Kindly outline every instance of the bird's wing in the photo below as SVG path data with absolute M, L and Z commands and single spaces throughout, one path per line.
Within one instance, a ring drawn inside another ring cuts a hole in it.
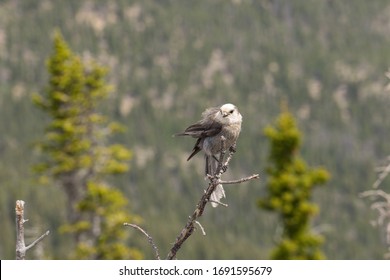
M 182 133 L 179 133 L 175 135 L 178 136 L 184 136 L 186 135 L 191 136 L 195 138 L 201 138 L 213 136 L 219 133 L 222 129 L 222 124 L 216 121 L 215 117 L 220 108 L 216 107 L 213 107 L 205 110 L 202 114 L 202 120 L 201 120 L 194 124 L 190 126 Z
M 215 122 L 209 122 L 205 123 L 201 121 L 189 126 L 183 133 L 175 134 L 178 136 L 190 136 L 195 138 L 199 138 L 210 137 L 216 135 L 221 132 L 222 128 L 222 124 Z
M 204 138 L 209 137 L 216 135 L 221 132 L 222 128 L 222 124 L 216 121 L 215 118 L 216 115 L 219 110 L 220 109 L 216 107 L 212 107 L 205 110 L 202 114 L 203 119 L 196 123 L 186 128 L 184 132 L 176 134 L 174 136 L 190 136 L 194 138 L 198 138 L 197 142 L 196 142 L 191 154 L 187 160 L 189 160 L 196 154 L 201 150 L 201 142 Z
M 196 154 L 201 150 L 201 142 L 204 138 L 213 136 L 219 134 L 222 129 L 222 125 L 219 123 L 213 122 L 206 126 L 203 124 L 197 123 L 187 128 L 184 133 L 176 134 L 179 136 L 188 135 L 198 139 L 193 148 L 192 152 L 188 158 L 187 161 L 189 160 Z

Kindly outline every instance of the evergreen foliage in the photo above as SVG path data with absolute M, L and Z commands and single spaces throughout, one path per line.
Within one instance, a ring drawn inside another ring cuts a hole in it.
M 56 32 L 54 40 L 54 50 L 48 61 L 48 70 L 50 77 L 49 84 L 44 95 L 34 95 L 34 103 L 50 116 L 51 122 L 47 125 L 45 135 L 38 145 L 44 156 L 41 163 L 35 166 L 35 170 L 42 175 L 41 183 L 58 183 L 67 195 L 69 224 L 62 227 L 62 232 L 73 233 L 77 246 L 76 254 L 70 257 L 86 259 L 119 259 L 140 258 L 140 253 L 136 250 L 127 248 L 125 244 L 126 236 L 123 223 L 135 219 L 132 215 L 128 214 L 127 201 L 123 194 L 106 183 L 106 176 L 127 172 L 131 151 L 119 144 L 108 144 L 108 138 L 123 128 L 118 124 L 110 121 L 99 112 L 99 104 L 108 97 L 109 89 L 105 81 L 106 69 L 93 62 L 82 61 L 80 57 L 72 53 L 60 33 Z
M 259 206 L 267 210 L 276 212 L 279 214 L 283 230 L 281 238 L 276 247 L 271 254 L 272 259 L 323 259 L 324 257 L 320 247 L 323 241 L 322 236 L 314 234 L 310 232 L 310 220 L 318 210 L 318 206 L 310 202 L 314 186 L 323 184 L 328 180 L 329 176 L 328 172 L 322 168 L 309 168 L 299 154 L 299 149 L 301 145 L 301 133 L 297 127 L 295 120 L 292 114 L 286 108 L 277 119 L 274 126 L 267 126 L 264 131 L 270 142 L 269 164 L 267 171 L 269 178 L 267 185 L 268 196 L 259 201 Z

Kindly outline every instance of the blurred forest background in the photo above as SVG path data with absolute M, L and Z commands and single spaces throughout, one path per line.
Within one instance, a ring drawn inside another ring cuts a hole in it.
M 66 199 L 60 187 L 40 185 L 31 168 L 40 158 L 33 145 L 42 138 L 48 118 L 32 104 L 31 95 L 45 90 L 48 80 L 46 61 L 52 50 L 54 30 L 60 30 L 71 49 L 85 59 L 93 58 L 110 69 L 108 81 L 115 88 L 103 107 L 104 113 L 127 127 L 125 134 L 118 134 L 113 140 L 126 146 L 133 153 L 129 172 L 111 179 L 129 199 L 132 213 L 142 217 L 142 226 L 153 236 L 162 256 L 166 254 L 195 207 L 206 185 L 203 176 L 203 160 L 201 156 L 186 162 L 193 145 L 193 139 L 171 138 L 198 118 L 205 108 L 229 102 L 237 105 L 244 119 L 237 150 L 225 179 L 234 179 L 260 172 L 261 179 L 246 184 L 226 186 L 228 208 L 208 208 L 200 221 L 208 234 L 204 237 L 199 230 L 186 242 L 177 257 L 181 259 L 267 259 L 278 237 L 279 224 L 275 215 L 258 208 L 255 202 L 265 195 L 267 157 L 269 144 L 262 130 L 279 115 L 281 101 L 286 100 L 304 135 L 302 155 L 310 166 L 324 166 L 333 175 L 325 186 L 315 190 L 313 201 L 319 205 L 320 212 L 313 221 L 313 230 L 324 235 L 323 251 L 328 259 L 381 259 L 386 251 L 384 233 L 369 222 L 377 216 L 370 209 L 370 202 L 359 197 L 359 193 L 370 188 L 376 179 L 375 168 L 390 152 L 390 92 L 385 74 L 390 66 L 390 3 L 386 0 L 369 1 L 299 0 L 245 0 L 181 1 L 177 0 L 145 1 L 50 1 L 0 0 L 0 259 L 15 259 L 15 200 L 26 200 L 26 231 L 27 243 L 48 229 L 52 232 L 41 244 L 27 255 L 31 259 L 63 259 L 70 255 L 70 238 L 58 232 L 58 228 L 66 222 Z M 141 251 L 147 259 L 153 258 L 153 253 L 144 236 L 132 229 L 123 228 L 132 232 L 127 244 Z M 389 193 L 390 178 L 381 185 Z

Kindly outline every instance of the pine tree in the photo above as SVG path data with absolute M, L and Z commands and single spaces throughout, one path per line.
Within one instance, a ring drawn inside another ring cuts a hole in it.
M 67 211 L 69 223 L 61 228 L 63 232 L 72 233 L 77 246 L 76 253 L 70 257 L 89 259 L 117 259 L 140 258 L 140 253 L 136 250 L 125 247 L 126 233 L 122 223 L 130 221 L 137 217 L 128 214 L 128 201 L 121 192 L 108 184 L 105 179 L 107 176 L 123 173 L 128 170 L 128 161 L 131 155 L 130 151 L 121 144 L 108 144 L 109 137 L 123 129 L 119 124 L 110 121 L 99 112 L 99 106 L 109 94 L 110 88 L 105 81 L 106 69 L 93 62 L 82 61 L 80 57 L 72 53 L 61 35 L 58 31 L 54 39 L 54 49 L 48 61 L 49 83 L 43 95 L 34 94 L 33 102 L 50 116 L 50 122 L 46 128 L 45 135 L 38 145 L 43 155 L 42 162 L 36 165 L 35 169 L 41 176 L 41 182 L 59 184 L 66 194 L 68 203 Z
M 298 154 L 301 143 L 301 133 L 297 127 L 295 120 L 291 113 L 285 108 L 276 121 L 275 125 L 266 127 L 264 133 L 270 141 L 270 145 L 269 164 L 267 170 L 269 177 L 267 185 L 268 194 L 267 197 L 259 200 L 259 206 L 264 209 L 277 212 L 279 215 L 283 229 L 281 239 L 271 254 L 271 259 L 323 259 L 324 255 L 321 251 L 320 246 L 323 241 L 322 236 L 314 234 L 310 232 L 310 218 L 314 216 L 318 210 L 318 207 L 310 201 L 313 189 L 317 185 L 323 184 L 329 179 L 329 174 L 324 168 L 310 168 Z

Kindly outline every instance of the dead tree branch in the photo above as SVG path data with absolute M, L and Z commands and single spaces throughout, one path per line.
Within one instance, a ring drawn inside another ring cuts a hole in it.
M 360 197 L 365 198 L 369 197 L 375 200 L 371 205 L 371 209 L 376 210 L 378 214 L 377 218 L 374 224 L 379 226 L 383 228 L 385 233 L 385 241 L 388 247 L 388 252 L 384 256 L 385 258 L 390 259 L 390 194 L 378 188 L 390 171 L 390 162 L 388 165 L 381 168 L 378 178 L 372 186 L 375 189 L 365 191 L 360 194 Z M 390 157 L 387 158 L 390 160 Z
M 259 178 L 259 174 L 253 174 L 253 175 L 243 178 L 237 180 L 223 181 L 221 179 L 220 184 L 226 185 L 227 184 L 237 184 L 249 181 L 253 179 L 257 179 Z
M 205 231 L 202 225 L 199 223 L 198 218 L 202 216 L 204 212 L 207 202 L 214 202 L 227 207 L 227 205 L 220 202 L 210 200 L 211 195 L 220 184 L 236 184 L 246 182 L 250 180 L 259 178 L 259 174 L 255 174 L 238 180 L 226 181 L 221 180 L 221 176 L 227 171 L 229 163 L 232 157 L 235 152 L 235 145 L 229 148 L 229 153 L 225 161 L 226 150 L 225 147 L 225 138 L 221 136 L 221 150 L 218 161 L 218 165 L 216 171 L 214 175 L 208 175 L 209 183 L 207 188 L 198 203 L 192 215 L 190 215 L 186 224 L 177 237 L 172 247 L 167 256 L 167 259 L 170 260 L 175 259 L 177 253 L 180 249 L 183 244 L 192 234 L 195 230 L 195 225 L 199 226 L 203 234 L 206 235 Z M 124 223 L 125 226 L 130 226 L 139 230 L 147 237 L 149 242 L 152 246 L 154 250 L 156 255 L 156 259 L 160 259 L 157 248 L 153 241 L 152 237 L 143 230 L 143 229 L 136 225 Z
M 378 169 L 380 173 L 378 176 L 377 180 L 374 182 L 373 187 L 375 189 L 379 188 L 378 187 L 387 176 L 390 172 L 390 155 L 388 158 L 388 164 L 379 168 Z
M 51 232 L 47 231 L 29 245 L 25 247 L 24 232 L 24 223 L 28 221 L 24 219 L 24 206 L 25 202 L 22 200 L 17 200 L 15 209 L 16 215 L 16 259 L 19 260 L 23 260 L 25 259 L 26 251 L 32 248 L 45 238 Z
M 148 241 L 151 245 L 154 251 L 156 259 L 159 260 L 160 260 L 160 257 L 158 249 L 154 242 L 152 237 L 143 229 L 137 225 L 134 224 L 124 223 L 124 226 L 127 226 L 132 227 L 138 230 L 144 234 L 147 237 Z
M 221 136 L 221 147 L 222 147 L 218 162 L 219 162 L 215 175 L 211 176 L 208 176 L 209 180 L 209 185 L 197 205 L 193 213 L 189 218 L 185 226 L 177 237 L 175 242 L 173 246 L 168 254 L 167 259 L 171 260 L 175 258 L 177 253 L 180 249 L 183 243 L 191 236 L 195 229 L 195 223 L 197 223 L 197 219 L 202 216 L 206 205 L 210 200 L 211 195 L 219 184 L 223 184 L 223 181 L 221 179 L 222 174 L 226 172 L 230 161 L 232 157 L 235 152 L 235 147 L 230 148 L 226 161 L 224 161 L 225 156 L 226 152 L 225 145 L 225 139 Z M 252 179 L 259 178 L 259 174 L 252 175 L 250 179 L 244 179 L 236 180 L 237 184 L 238 183 L 244 182 Z
M 386 221 L 388 222 L 386 228 L 390 229 L 390 194 L 387 193 L 382 190 L 378 189 L 380 190 L 372 190 L 366 191 L 360 194 L 361 197 L 371 197 L 375 199 L 382 199 L 382 201 L 377 201 L 371 204 L 371 209 L 376 210 L 378 213 L 377 224 L 381 226 L 383 226 Z M 388 235 L 387 242 L 390 247 L 390 231 L 386 234 Z

